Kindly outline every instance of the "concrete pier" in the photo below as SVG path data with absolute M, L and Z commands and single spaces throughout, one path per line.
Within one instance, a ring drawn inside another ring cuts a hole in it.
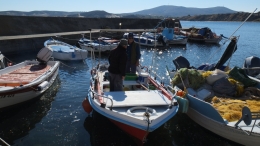
M 20 16 L 0 16 L 1 27 L 0 32 L 0 36 L 9 36 L 24 35 L 41 34 L 56 33 L 67 32 L 82 31 L 86 31 L 90 29 L 103 29 L 107 28 L 114 29 L 152 29 L 162 20 L 158 19 L 143 19 L 121 18 L 85 18 L 63 17 L 42 17 Z M 24 39 L 0 40 L 0 51 L 4 54 L 14 54 L 18 53 L 22 51 L 39 51 L 43 46 L 44 41 L 45 41 L 51 37 L 56 38 L 54 35 L 49 37 L 28 38 Z M 82 37 L 81 33 L 76 35 L 60 36 L 59 40 L 61 40 L 72 45 L 77 45 L 77 41 Z M 100 34 L 92 34 L 93 38 L 100 36 Z M 85 37 L 87 38 L 90 36 L 86 33 Z M 111 34 L 110 34 L 112 38 L 116 34 Z M 121 38 L 121 33 L 120 36 L 116 36 Z

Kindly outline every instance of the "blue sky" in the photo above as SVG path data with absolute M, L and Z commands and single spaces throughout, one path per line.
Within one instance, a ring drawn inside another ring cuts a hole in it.
M 204 8 L 214 7 L 219 6 L 223 6 L 236 11 L 253 12 L 260 4 L 260 0 L 211 0 L 213 1 L 207 0 L 0 0 L 0 11 L 7 11 L 11 10 L 20 11 L 48 10 L 53 11 L 58 11 L 77 12 L 81 11 L 86 12 L 96 10 L 103 10 L 109 13 L 129 13 L 152 8 L 164 5 L 169 5 L 189 7 Z M 256 12 L 260 11 L 259 8 Z

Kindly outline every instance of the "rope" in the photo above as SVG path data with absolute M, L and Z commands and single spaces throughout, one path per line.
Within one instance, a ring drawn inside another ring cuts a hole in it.
M 14 62 L 9 59 L 5 56 L 3 57 L 6 58 L 9 62 L 14 63 Z
M 143 113 L 146 114 L 143 116 L 147 117 L 147 121 L 148 123 L 146 133 L 144 137 L 143 142 L 144 144 L 146 142 L 146 138 L 149 132 L 149 127 L 150 123 L 149 116 L 150 116 L 148 112 Z
M 0 139 L 1 141 L 8 146 L 11 146 L 1 138 Z
M 60 61 L 60 63 L 66 66 L 67 67 L 75 69 L 77 67 L 72 67 L 68 65 L 67 65 L 64 63 Z

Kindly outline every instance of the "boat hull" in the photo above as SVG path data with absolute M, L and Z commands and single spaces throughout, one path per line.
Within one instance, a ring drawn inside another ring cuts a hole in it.
M 54 65 L 47 71 L 42 75 L 32 82 L 22 86 L 11 87 L 5 86 L 1 86 L 0 95 L 0 109 L 2 110 L 7 109 L 13 106 L 32 100 L 38 97 L 44 93 L 52 84 L 56 78 L 58 74 L 59 66 L 59 62 L 57 61 L 53 61 Z M 45 83 L 44 87 L 40 89 L 38 88 L 44 81 Z M 27 63 L 36 63 L 36 61 L 30 62 L 30 61 Z
M 57 52 L 53 51 L 53 55 L 52 56 L 57 59 L 62 60 L 83 60 L 87 58 L 88 54 L 88 52 L 84 51 L 83 51 L 79 50 L 81 51 L 69 52 Z
M 201 114 L 192 108 L 189 108 L 187 115 L 194 121 L 201 126 L 218 135 L 222 137 L 230 140 L 243 145 L 250 146 L 254 146 L 259 145 L 260 141 L 260 136 L 253 133 L 250 135 L 247 134 L 240 129 L 235 128 L 219 122 L 213 120 Z

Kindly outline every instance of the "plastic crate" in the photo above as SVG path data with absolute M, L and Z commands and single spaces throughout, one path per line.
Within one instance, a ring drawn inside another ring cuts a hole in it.
M 126 73 L 125 80 L 129 80 L 134 81 L 138 79 L 137 75 L 133 73 Z

